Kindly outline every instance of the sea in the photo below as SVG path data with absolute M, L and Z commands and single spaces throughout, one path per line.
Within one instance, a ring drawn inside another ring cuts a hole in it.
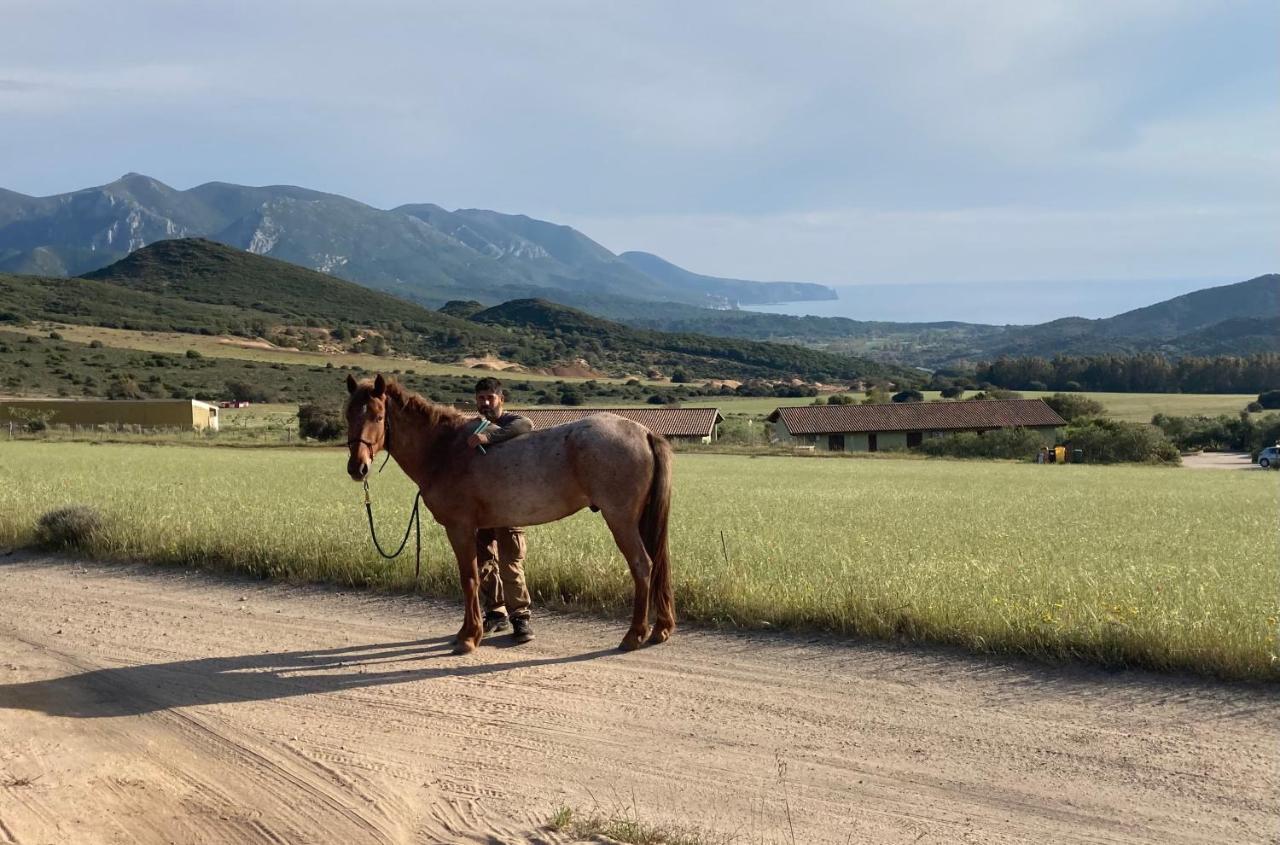
M 875 284 L 834 286 L 839 299 L 766 305 L 742 306 L 745 311 L 899 322 L 955 321 L 996 325 L 1037 324 L 1064 317 L 1104 318 L 1113 316 L 1198 290 L 1233 282 L 1205 279 L 1166 280 L 1055 282 L 995 282 L 900 284 Z

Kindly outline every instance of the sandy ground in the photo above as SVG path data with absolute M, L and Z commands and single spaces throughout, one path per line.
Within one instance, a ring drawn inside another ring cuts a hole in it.
M 536 641 L 520 648 L 499 639 L 467 657 L 450 656 L 447 641 L 460 620 L 455 606 L 426 600 L 277 585 L 135 566 L 104 566 L 18 554 L 0 558 L 0 843 L 478 843 L 565 842 L 544 825 L 559 805 L 637 814 L 650 822 L 695 824 L 746 843 L 1280 842 L 1279 691 L 1156 676 L 978 660 L 961 654 L 778 635 L 738 635 L 682 630 L 670 644 L 629 654 L 614 651 L 625 622 L 539 616 Z
M 1183 467 L 1192 469 L 1241 470 L 1255 470 L 1262 471 L 1260 467 L 1252 461 L 1249 452 L 1203 452 L 1182 456 Z

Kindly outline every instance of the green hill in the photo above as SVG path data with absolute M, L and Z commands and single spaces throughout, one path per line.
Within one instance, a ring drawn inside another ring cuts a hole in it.
M 868 360 L 814 350 L 795 345 L 717 337 L 690 333 L 670 333 L 631 328 L 568 307 L 536 298 L 511 301 L 474 314 L 472 321 L 548 334 L 573 347 L 590 350 L 606 360 L 668 370 L 678 366 L 699 378 L 732 371 L 736 378 L 748 377 L 783 378 L 798 376 L 810 380 L 833 381 L 866 378 L 886 378 L 905 384 L 920 381 L 920 375 L 907 369 L 876 363 Z
M 445 314 L 324 274 L 203 239 L 158 241 L 84 277 L 65 279 L 0 274 L 0 321 L 39 319 L 132 329 L 260 336 L 288 346 L 333 345 L 384 355 L 402 351 L 435 361 L 456 361 L 465 356 L 494 354 L 534 369 L 586 363 L 591 370 L 614 375 L 681 368 L 692 378 L 843 379 L 880 376 L 906 382 L 915 374 L 839 355 L 794 346 L 634 329 L 542 300 L 522 300 L 487 309 L 458 302 Z

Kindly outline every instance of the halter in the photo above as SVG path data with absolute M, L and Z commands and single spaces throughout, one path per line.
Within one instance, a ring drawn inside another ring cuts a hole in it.
M 389 459 L 390 453 L 390 438 L 391 432 L 389 408 L 384 412 L 383 429 L 383 449 L 386 451 Z M 353 450 L 357 444 L 366 446 L 370 451 L 370 455 L 372 460 L 374 449 L 374 444 L 360 437 L 348 438 L 347 445 L 349 450 Z M 386 463 L 384 459 L 384 468 Z

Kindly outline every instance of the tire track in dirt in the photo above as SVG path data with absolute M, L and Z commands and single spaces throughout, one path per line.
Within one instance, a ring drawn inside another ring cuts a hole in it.
M 822 638 L 719 634 L 685 630 L 667 646 L 622 656 L 612 650 L 622 624 L 540 615 L 538 641 L 516 649 L 499 640 L 467 658 L 447 653 L 458 610 L 445 603 L 215 578 L 193 573 L 27 559 L 0 565 L 0 595 L 10 612 L 0 622 L 0 644 L 14 669 L 0 664 L 0 779 L 44 774 L 29 787 L 0 791 L 0 819 L 16 842 L 40 841 L 31 831 L 87 832 L 71 825 L 80 799 L 106 820 L 75 841 L 197 842 L 561 842 L 543 827 L 558 805 L 638 814 L 648 822 L 698 825 L 757 844 L 803 842 L 1273 842 L 1280 826 L 1273 738 L 1280 729 L 1276 691 L 1127 673 L 1038 668 L 941 652 L 846 644 Z

